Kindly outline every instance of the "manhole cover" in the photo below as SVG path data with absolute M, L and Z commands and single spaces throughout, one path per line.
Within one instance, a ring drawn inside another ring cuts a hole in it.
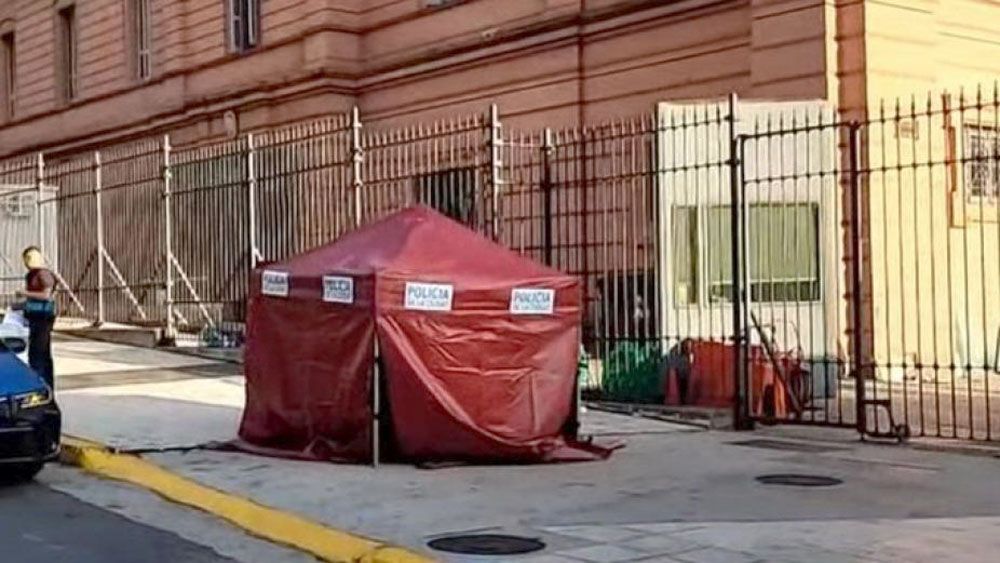
M 512 555 L 525 554 L 540 551 L 545 548 L 545 543 L 538 539 L 506 535 L 486 534 L 441 537 L 428 542 L 428 546 L 435 550 L 451 553 L 471 555 Z
M 779 474 L 777 475 L 766 475 L 757 477 L 756 480 L 761 483 L 769 485 L 776 485 L 800 487 L 825 487 L 838 485 L 844 482 L 839 479 L 827 476 L 813 475 L 789 474 Z

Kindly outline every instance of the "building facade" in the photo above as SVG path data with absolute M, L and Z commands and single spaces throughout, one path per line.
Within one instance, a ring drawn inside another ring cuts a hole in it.
M 359 107 L 368 121 L 424 119 L 480 111 L 490 103 L 498 103 L 508 121 L 559 126 L 597 122 L 650 109 L 656 101 L 713 97 L 733 91 L 750 98 L 838 99 L 840 85 L 860 72 L 861 54 L 843 46 L 860 41 L 859 2 L 748 0 L 398 0 L 390 2 L 361 0 L 56 0 L 11 0 L 0 6 L 5 65 L 5 107 L 0 135 L 0 152 L 6 155 L 35 150 L 61 150 L 133 136 L 170 132 L 181 142 L 196 142 Z
M 83 195 L 93 188 L 92 150 L 106 151 L 102 180 L 134 195 L 106 196 L 107 239 L 75 256 L 60 256 L 88 312 L 104 290 L 94 264 L 119 259 L 118 286 L 141 288 L 114 296 L 124 319 L 163 306 L 159 294 L 176 268 L 188 295 L 187 321 L 203 315 L 202 301 L 232 305 L 226 316 L 240 320 L 246 270 L 249 256 L 276 257 L 328 240 L 353 225 L 415 201 L 432 204 L 470 223 L 480 222 L 505 243 L 586 277 L 591 340 L 604 343 L 603 358 L 623 341 L 731 336 L 732 275 L 723 248 L 731 249 L 729 109 L 712 103 L 735 93 L 746 109 L 732 130 L 744 136 L 743 194 L 755 194 L 747 214 L 758 250 L 750 249 L 748 287 L 762 320 L 791 325 L 811 356 L 849 357 L 859 322 L 866 361 L 890 378 L 952 377 L 1000 370 L 1000 91 L 1000 5 L 991 0 L 22 0 L 0 3 L 0 157 L 27 158 L 0 170 L 4 184 L 27 192 L 36 180 L 30 156 L 80 157 L 52 168 L 41 182 L 58 188 L 59 241 L 97 238 L 77 228 L 95 213 Z M 162 218 L 164 152 L 172 167 L 175 214 L 134 227 L 140 208 Z M 235 224 L 259 203 L 268 236 L 255 225 Z M 159 145 L 166 134 L 175 154 Z M 206 250 L 206 239 L 227 241 Z M 855 252 L 863 267 L 851 271 Z

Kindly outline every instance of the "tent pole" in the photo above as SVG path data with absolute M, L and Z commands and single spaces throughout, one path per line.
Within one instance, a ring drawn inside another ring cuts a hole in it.
M 375 335 L 373 348 L 374 354 L 374 359 L 372 373 L 372 423 L 371 434 L 372 466 L 378 469 L 380 461 L 380 405 L 381 401 L 380 392 L 380 387 L 379 346 L 377 334 Z
M 582 391 L 580 383 L 580 374 L 578 370 L 575 374 L 573 416 L 573 435 L 572 437 L 574 440 L 579 439 L 579 432 L 581 425 L 581 417 L 580 417 L 582 406 Z

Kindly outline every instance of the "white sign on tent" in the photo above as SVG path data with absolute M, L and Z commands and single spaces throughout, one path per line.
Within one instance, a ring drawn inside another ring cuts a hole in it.
M 261 290 L 264 295 L 279 297 L 287 297 L 289 293 L 289 274 L 286 272 L 270 271 L 264 271 L 262 274 L 262 288 Z
M 354 289 L 353 278 L 341 276 L 323 276 L 323 301 L 327 302 L 345 304 L 353 304 L 354 300 Z
M 404 308 L 412 310 L 431 311 L 451 311 L 453 299 L 453 286 L 449 284 L 440 284 L 413 282 L 406 282 Z
M 524 315 L 550 315 L 554 313 L 555 290 L 551 289 L 527 288 L 517 288 L 512 290 L 510 304 L 510 311 L 513 314 Z

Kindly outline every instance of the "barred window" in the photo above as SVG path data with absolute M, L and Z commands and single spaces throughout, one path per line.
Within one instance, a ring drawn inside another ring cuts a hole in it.
M 417 201 L 433 208 L 455 220 L 467 224 L 472 224 L 476 216 L 475 206 L 477 189 L 477 176 L 476 169 L 472 167 L 465 167 L 440 171 L 422 175 L 415 179 Z
M 10 195 L 0 195 L 0 211 L 2 211 L 4 216 L 9 218 L 22 219 L 31 218 L 34 207 L 34 198 L 32 194 L 24 193 L 17 193 Z
M 3 68 L 3 110 L 7 119 L 12 119 L 15 115 L 17 86 L 16 61 L 16 44 L 14 31 L 11 31 L 4 34 L 0 39 L 0 44 L 2 44 Z
M 1000 133 L 997 129 L 979 126 L 966 126 L 965 133 L 964 153 L 965 159 L 965 177 L 966 189 L 969 197 L 995 199 L 1000 198 Z
M 57 40 L 58 44 L 58 56 L 57 60 L 62 97 L 64 101 L 71 101 L 77 98 L 78 92 L 78 43 L 76 10 L 75 5 L 69 4 L 59 10 L 57 14 L 58 34 Z
M 260 33 L 260 21 L 261 17 L 260 6 L 261 0 L 227 0 L 229 11 L 229 23 L 230 45 L 231 50 L 238 53 L 250 50 L 259 45 Z
M 152 73 L 152 28 L 150 4 L 152 0 L 130 0 L 129 26 L 130 25 L 129 33 L 131 40 L 131 52 L 134 76 L 142 81 L 150 78 Z

